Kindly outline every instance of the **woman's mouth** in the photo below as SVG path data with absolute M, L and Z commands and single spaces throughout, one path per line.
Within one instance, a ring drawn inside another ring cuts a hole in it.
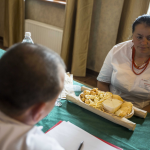
M 144 50 L 145 49 L 148 47 L 140 47 L 140 49 Z

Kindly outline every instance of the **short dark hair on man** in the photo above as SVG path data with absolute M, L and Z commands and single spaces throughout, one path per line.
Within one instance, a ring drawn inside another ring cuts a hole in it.
M 16 44 L 8 49 L 5 53 L 0 60 L 0 110 L 7 114 L 17 115 L 23 112 L 28 108 L 33 105 L 37 103 L 49 101 L 53 99 L 57 96 L 60 91 L 60 81 L 59 70 L 62 66 L 65 70 L 65 66 L 63 61 L 58 54 L 43 46 L 35 44 L 21 43 L 20 44 Z
M 150 26 L 150 15 L 146 14 L 142 15 L 137 18 L 136 19 L 132 25 L 132 34 L 135 30 L 135 26 L 139 24 L 144 24 L 148 26 Z

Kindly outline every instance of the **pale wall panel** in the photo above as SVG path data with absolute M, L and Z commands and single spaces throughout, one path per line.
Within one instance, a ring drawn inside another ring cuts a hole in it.
M 25 3 L 25 18 L 28 19 L 29 19 L 41 22 L 52 25 L 58 27 L 63 28 L 64 24 L 65 16 L 65 5 L 58 4 L 49 2 L 46 2 L 38 0 L 26 0 Z

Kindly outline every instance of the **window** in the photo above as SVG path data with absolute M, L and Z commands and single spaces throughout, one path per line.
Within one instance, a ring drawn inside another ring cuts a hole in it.
M 51 2 L 61 4 L 66 5 L 66 0 L 41 0 L 44 1 Z

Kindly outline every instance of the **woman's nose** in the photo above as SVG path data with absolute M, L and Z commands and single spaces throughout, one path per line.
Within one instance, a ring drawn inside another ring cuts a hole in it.
M 142 45 L 147 45 L 148 44 L 148 40 L 145 38 L 143 38 L 143 40 L 141 42 Z

